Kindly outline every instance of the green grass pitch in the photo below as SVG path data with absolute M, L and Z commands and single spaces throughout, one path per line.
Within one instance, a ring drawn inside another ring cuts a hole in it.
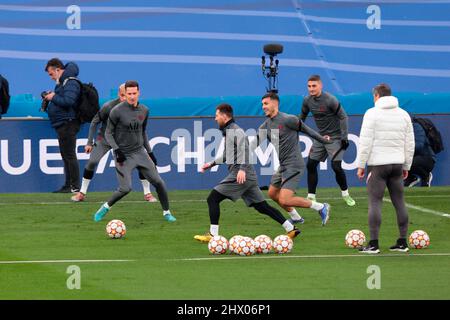
M 332 208 L 330 221 L 325 227 L 321 226 L 319 216 L 312 210 L 300 210 L 306 221 L 291 253 L 284 255 L 273 254 L 248 257 L 210 255 L 206 245 L 193 240 L 194 235 L 208 231 L 209 227 L 206 199 L 209 191 L 170 191 L 171 209 L 178 221 L 171 224 L 163 220 L 159 203 L 145 203 L 141 192 L 135 191 L 114 206 L 102 222 L 92 222 L 92 215 L 111 193 L 89 193 L 86 203 L 72 203 L 67 194 L 0 194 L 1 237 L 0 242 L 0 299 L 168 299 L 172 300 L 211 299 L 255 299 L 286 300 L 309 299 L 450 299 L 450 243 L 449 239 L 450 217 L 439 213 L 450 213 L 450 187 L 408 188 L 405 194 L 409 209 L 409 233 L 419 228 L 427 231 L 431 239 L 431 245 L 428 249 L 412 250 L 408 253 L 390 253 L 388 249 L 397 239 L 395 213 L 390 203 L 384 202 L 380 239 L 381 255 L 367 256 L 344 246 L 345 233 L 353 228 L 362 229 L 368 237 L 367 214 L 367 196 L 365 188 L 355 188 L 351 190 L 358 205 L 350 208 L 341 200 L 339 188 L 319 189 L 318 200 L 329 202 Z M 253 237 L 263 233 L 273 237 L 285 232 L 279 224 L 247 207 L 241 202 L 224 201 L 222 205 L 220 233 L 228 239 L 236 233 Z M 105 224 L 112 219 L 122 219 L 128 228 L 125 239 L 111 240 L 105 235 Z M 373 265 L 378 266 L 380 271 L 380 289 L 368 289 L 368 268 Z M 67 272 L 70 265 L 79 266 L 81 289 L 68 289 L 67 282 L 72 274 Z M 307 191 L 300 189 L 299 194 L 304 195 Z

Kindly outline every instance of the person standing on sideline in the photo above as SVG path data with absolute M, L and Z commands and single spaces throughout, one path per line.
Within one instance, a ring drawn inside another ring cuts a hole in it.
M 54 91 L 48 91 L 42 98 L 49 102 L 46 108 L 51 125 L 56 130 L 61 155 L 64 165 L 65 183 L 59 190 L 53 191 L 56 193 L 62 193 L 79 192 L 80 186 L 79 169 L 79 165 L 76 153 L 76 136 L 80 129 L 81 123 L 77 117 L 78 102 L 81 94 L 81 88 L 79 82 L 75 80 L 69 80 L 68 77 L 77 77 L 79 73 L 79 67 L 73 62 L 68 62 L 65 66 L 59 58 L 52 58 L 47 63 L 45 69 L 51 79 L 55 81 L 56 85 Z
M 316 191 L 318 183 L 318 175 L 317 168 L 320 162 L 325 161 L 329 156 L 332 168 L 335 173 L 336 182 L 340 186 L 342 197 L 348 206 L 353 206 L 356 204 L 349 194 L 346 176 L 342 166 L 343 155 L 349 145 L 348 138 L 348 118 L 344 109 L 336 97 L 327 92 L 323 92 L 323 85 L 319 75 L 312 75 L 308 80 L 307 84 L 309 94 L 303 101 L 301 112 L 301 120 L 305 121 L 307 115 L 311 112 L 321 135 L 326 136 L 330 136 L 332 144 L 324 144 L 319 141 L 314 140 L 308 159 L 307 166 L 308 192 L 307 198 L 311 200 L 316 200 Z
M 225 146 L 223 154 L 219 156 L 212 162 L 204 164 L 202 168 L 202 173 L 218 164 L 226 163 L 228 166 L 228 175 L 212 190 L 207 199 L 210 219 L 210 231 L 203 235 L 197 235 L 193 238 L 201 242 L 208 242 L 214 236 L 219 235 L 220 204 L 223 200 L 228 199 L 236 201 L 241 197 L 247 206 L 252 207 L 259 212 L 268 216 L 282 225 L 290 238 L 293 239 L 299 235 L 300 231 L 276 209 L 271 206 L 266 202 L 263 194 L 258 185 L 256 173 L 253 166 L 250 162 L 249 142 L 244 132 L 235 122 L 233 116 L 233 109 L 231 105 L 224 103 L 216 106 L 216 111 L 215 120 L 223 134 L 225 141 Z
M 256 145 L 258 145 L 267 139 L 276 148 L 280 164 L 278 169 L 271 178 L 270 186 L 268 192 L 269 197 L 276 202 L 291 215 L 291 221 L 294 223 L 303 223 L 304 219 L 296 212 L 295 207 L 310 208 L 317 211 L 321 218 L 323 226 L 328 222 L 331 206 L 327 203 L 322 203 L 296 196 L 295 193 L 302 175 L 303 175 L 305 166 L 303 158 L 300 150 L 298 133 L 302 132 L 315 139 L 325 143 L 329 143 L 329 136 L 322 137 L 318 133 L 307 126 L 296 116 L 287 114 L 279 111 L 279 98 L 277 94 L 273 92 L 269 92 L 262 97 L 262 108 L 267 118 L 263 124 L 259 127 Z
M 94 171 L 100 161 L 105 154 L 111 150 L 111 147 L 105 139 L 105 132 L 109 115 L 109 114 L 114 107 L 120 103 L 126 100 L 125 93 L 125 84 L 119 85 L 118 98 L 107 102 L 103 106 L 94 117 L 90 125 L 89 132 L 88 141 L 85 147 L 85 152 L 90 155 L 88 162 L 85 167 L 80 191 L 70 198 L 72 201 L 77 202 L 84 201 L 90 183 L 94 175 Z M 149 202 L 157 202 L 157 199 L 152 194 L 150 190 L 150 184 L 139 171 L 139 178 L 142 184 L 144 192 L 144 199 Z M 97 127 L 100 122 L 102 125 L 94 143 L 94 137 L 97 131 Z
M 360 180 L 364 179 L 366 163 L 368 174 L 366 180 L 369 200 L 368 219 L 370 234 L 370 240 L 367 246 L 359 250 L 363 253 L 373 254 L 380 253 L 379 244 L 379 232 L 381 224 L 381 210 L 384 193 L 387 186 L 393 206 L 396 211 L 399 237 L 395 245 L 390 247 L 390 251 L 408 252 L 407 238 L 408 224 L 408 215 L 404 200 L 403 180 L 407 178 L 412 162 L 415 146 L 413 128 L 409 114 L 399 107 L 398 99 L 392 95 L 390 86 L 386 84 L 379 84 L 373 90 L 375 106 L 366 111 L 364 116 L 360 134 L 358 154 L 358 166 L 357 175 Z
M 106 140 L 113 149 L 115 157 L 117 177 L 119 182 L 119 188 L 113 194 L 109 200 L 101 206 L 94 216 L 94 221 L 100 221 L 107 213 L 114 204 L 128 194 L 131 190 L 131 174 L 134 168 L 138 168 L 142 174 L 156 189 L 163 211 L 163 216 L 166 221 L 173 222 L 177 220 L 171 213 L 169 207 L 169 202 L 165 183 L 161 178 L 156 167 L 156 159 L 150 147 L 148 138 L 146 133 L 146 129 L 149 112 L 147 107 L 139 102 L 140 91 L 138 82 L 131 80 L 125 83 L 125 87 L 126 101 L 119 104 L 114 108 L 110 112 L 105 133 Z

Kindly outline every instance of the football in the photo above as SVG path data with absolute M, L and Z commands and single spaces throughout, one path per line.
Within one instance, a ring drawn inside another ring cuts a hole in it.
M 255 244 L 256 253 L 261 254 L 266 254 L 270 252 L 271 252 L 273 244 L 272 240 L 269 236 L 265 235 L 259 235 L 255 239 L 254 238 Z
M 430 238 L 428 234 L 425 231 L 421 230 L 415 230 L 410 234 L 409 239 L 409 245 L 413 248 L 420 249 L 427 248 L 430 244 Z
M 255 242 L 252 238 L 238 235 L 239 236 L 233 236 L 230 240 L 230 252 L 239 255 L 243 256 L 247 256 L 255 254 L 256 250 L 255 246 Z
M 281 254 L 288 253 L 292 250 L 293 246 L 293 242 L 291 238 L 290 238 L 286 235 L 278 235 L 273 241 L 273 249 L 276 253 Z
M 218 235 L 217 236 L 213 236 L 210 240 L 208 244 L 208 248 L 211 253 L 217 255 L 223 254 L 227 252 L 229 244 L 228 245 L 228 241 L 225 237 Z
M 360 230 L 354 229 L 348 232 L 345 237 L 345 245 L 351 248 L 359 248 L 363 246 L 366 240 L 365 234 Z
M 239 249 L 239 244 L 242 238 L 242 236 L 238 235 L 234 235 L 236 236 L 231 237 L 229 241 L 229 247 L 230 253 L 239 254 L 238 247 Z
M 109 237 L 113 239 L 123 238 L 125 236 L 126 232 L 126 227 L 124 223 L 120 220 L 114 219 L 109 222 L 106 227 L 106 231 Z

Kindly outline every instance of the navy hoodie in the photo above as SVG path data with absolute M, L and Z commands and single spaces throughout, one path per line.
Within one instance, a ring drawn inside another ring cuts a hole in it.
M 415 151 L 414 156 L 427 156 L 431 157 L 435 162 L 436 160 L 436 156 L 430 144 L 425 131 L 421 125 L 417 122 L 415 121 L 414 120 L 413 125 L 415 140 Z
M 73 62 L 69 62 L 64 66 L 64 71 L 54 89 L 55 95 L 49 103 L 47 110 L 49 119 L 53 128 L 57 128 L 62 125 L 71 120 L 76 119 L 76 110 L 81 90 L 80 85 L 76 80 L 68 80 L 63 87 L 64 80 L 70 77 L 77 77 L 79 73 L 78 66 Z

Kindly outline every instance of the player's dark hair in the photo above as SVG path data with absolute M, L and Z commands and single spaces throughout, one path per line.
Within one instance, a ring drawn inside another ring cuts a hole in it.
M 279 102 L 280 100 L 278 95 L 274 92 L 269 92 L 267 93 L 260 99 L 263 100 L 267 98 L 270 98 L 271 100 L 275 100 Z
M 321 81 L 320 75 L 312 75 L 308 78 L 308 82 L 311 81 Z
M 139 89 L 139 85 L 137 81 L 133 80 L 128 80 L 127 82 L 126 80 L 125 87 L 125 91 L 127 88 L 136 87 L 137 87 L 138 91 Z
M 50 67 L 58 68 L 63 69 L 64 69 L 64 65 L 62 61 L 58 58 L 53 58 L 49 60 L 46 65 L 45 69 L 46 73 Z
M 389 85 L 385 83 L 381 83 L 374 87 L 372 91 L 373 95 L 378 95 L 379 97 L 390 96 L 393 94 Z
M 233 118 L 233 109 L 231 105 L 227 103 L 223 103 L 219 105 L 216 108 L 220 113 L 225 114 L 231 118 Z

